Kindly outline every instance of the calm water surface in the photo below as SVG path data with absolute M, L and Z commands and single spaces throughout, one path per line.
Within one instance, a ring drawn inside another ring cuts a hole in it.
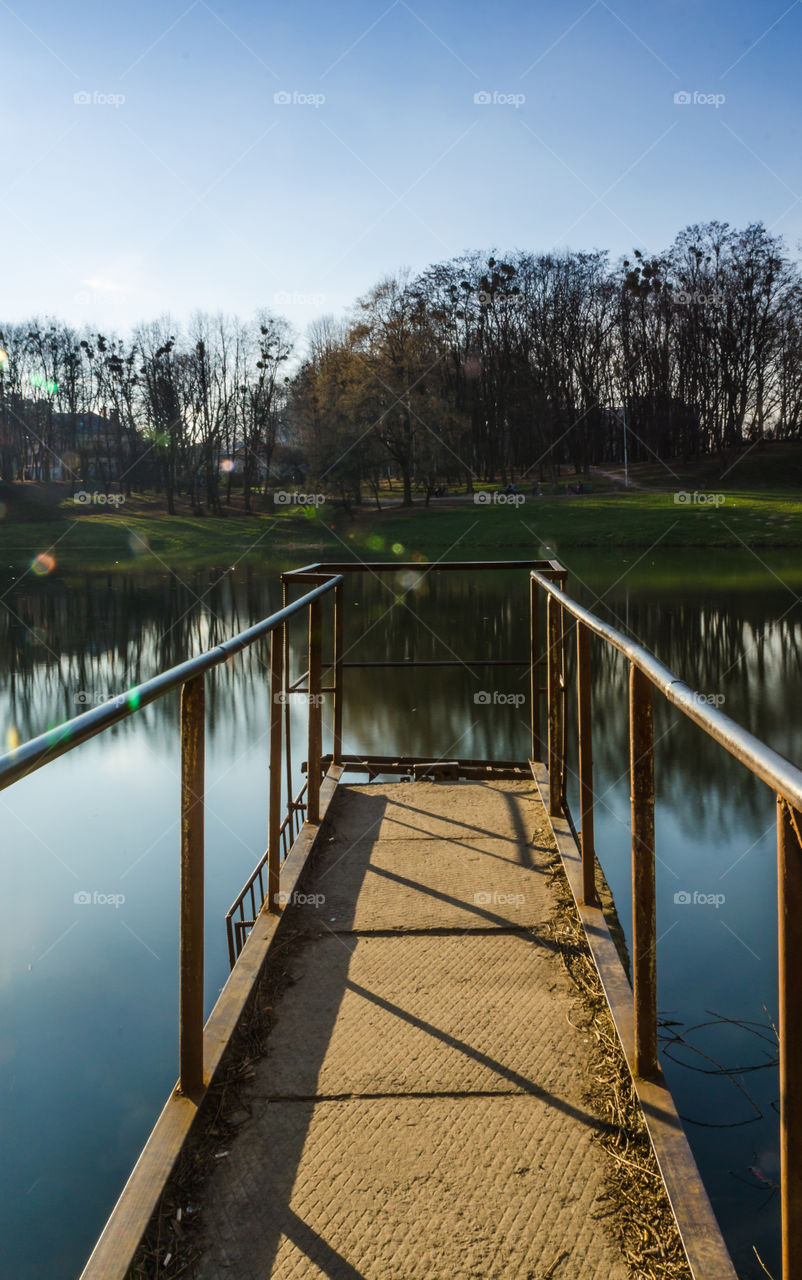
M 176 1077 L 178 853 L 178 698 L 175 694 L 0 794 L 4 832 L 0 932 L 0 1088 L 0 1207 L 3 1271 L 22 1280 L 68 1280 L 79 1272 Z M 761 1276 L 752 1248 L 778 1273 L 777 1230 L 776 913 L 774 798 L 695 728 L 658 703 L 656 707 L 659 976 L 664 1065 L 708 1189 L 742 1277 Z M 0 582 L 0 694 L 3 728 L 21 741 L 242 629 L 280 606 L 276 564 L 268 568 L 130 577 L 108 575 Z M 745 550 L 702 563 L 701 557 L 567 556 L 572 594 L 642 642 L 699 691 L 725 699 L 723 709 L 797 763 L 802 761 L 802 617 L 798 566 L 787 556 L 755 557 Z M 528 743 L 528 708 L 497 700 L 528 688 L 517 672 L 471 664 L 450 670 L 349 671 L 345 721 L 345 751 L 524 759 Z M 223 915 L 265 846 L 267 808 L 266 648 L 239 657 L 209 677 L 207 688 L 207 1010 L 228 975 Z M 494 572 L 478 575 L 434 573 L 348 580 L 346 642 L 350 658 L 526 657 L 528 642 L 526 575 Z M 599 653 L 594 676 L 597 847 L 629 936 L 629 874 L 626 682 L 620 661 Z M 303 753 L 304 708 L 294 705 L 296 766 Z M 298 671 L 304 642 L 300 625 L 293 637 Z M 693 901 L 693 895 L 715 895 L 718 905 Z

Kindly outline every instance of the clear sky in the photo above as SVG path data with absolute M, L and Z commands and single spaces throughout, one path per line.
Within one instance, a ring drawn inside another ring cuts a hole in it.
M 21 320 L 36 314 L 123 332 L 136 321 L 168 313 L 183 321 L 197 308 L 248 316 L 262 306 L 284 313 L 300 330 L 322 312 L 339 313 L 383 275 L 405 266 L 414 270 L 472 248 L 660 250 L 688 223 L 716 218 L 738 226 L 762 219 L 797 255 L 802 237 L 802 152 L 800 145 L 802 2 L 668 0 L 658 5 L 622 0 L 476 3 L 472 0 L 302 0 L 279 5 L 247 0 L 93 0 L 0 0 L 2 319 Z

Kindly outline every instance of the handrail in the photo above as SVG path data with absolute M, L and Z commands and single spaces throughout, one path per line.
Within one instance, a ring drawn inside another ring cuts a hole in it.
M 591 631 L 627 657 L 665 697 L 750 770 L 797 809 L 802 809 L 802 771 L 722 711 L 701 699 L 697 692 L 673 673 L 642 645 L 629 639 L 581 606 L 537 571 L 532 571 L 532 578 L 564 608 Z
M 777 804 L 779 1045 L 782 1280 L 802 1280 L 802 1099 L 797 1065 L 802 1057 L 802 971 L 799 941 L 802 889 L 802 771 L 724 713 L 709 704 L 642 645 L 626 637 L 581 606 L 536 569 L 531 574 L 531 664 L 535 673 L 538 618 L 536 586 L 546 593 L 549 813 L 556 818 L 569 813 L 566 798 L 566 613 L 576 620 L 577 662 L 577 729 L 580 805 L 581 906 L 596 904 L 593 808 L 592 722 L 589 636 L 593 633 L 629 661 L 629 761 L 632 843 L 632 993 L 634 1044 L 631 1068 L 634 1076 L 648 1081 L 659 1077 L 657 1046 L 657 968 L 653 688 L 775 792 Z M 539 760 L 544 746 L 533 730 L 533 760 Z M 533 726 L 540 721 L 533 696 Z
M 564 803 L 566 670 L 563 622 L 565 610 L 576 615 L 579 637 L 582 825 L 581 852 L 586 902 L 595 895 L 592 835 L 592 757 L 590 747 L 589 633 L 593 632 L 628 656 L 640 681 L 632 689 L 635 791 L 642 802 L 644 786 L 653 798 L 651 708 L 642 688 L 650 680 L 698 723 L 712 722 L 717 740 L 727 743 L 737 730 L 748 740 L 747 764 L 754 759 L 766 771 L 759 776 L 784 783 L 783 794 L 802 797 L 802 774 L 725 716 L 692 703 L 693 692 L 649 654 L 572 602 L 562 589 L 567 573 L 556 559 L 420 563 L 415 561 L 320 563 L 282 573 L 283 608 L 238 635 L 0 757 L 0 790 L 174 690 L 181 689 L 181 924 L 179 958 L 179 1082 L 148 1145 L 160 1180 L 167 1177 L 189 1127 L 188 1108 L 200 1105 L 229 1037 L 258 977 L 258 960 L 274 934 L 285 896 L 278 887 L 296 884 L 342 769 L 357 758 L 343 754 L 343 669 L 347 666 L 387 667 L 388 661 L 345 663 L 343 638 L 345 574 L 359 572 L 529 570 L 530 616 L 530 695 L 532 760 L 540 759 L 540 694 L 548 695 L 550 805 Z M 206 672 L 267 635 L 271 636 L 269 671 L 269 789 L 267 849 L 226 916 L 234 995 L 223 992 L 203 1033 L 204 739 L 204 680 Z M 646 939 L 646 962 L 634 965 L 636 1056 L 648 1068 L 650 1026 L 656 1023 L 656 966 L 651 962 L 654 915 L 654 844 L 648 797 L 637 811 L 633 798 L 633 849 L 642 887 L 633 897 L 640 938 Z M 115 1280 L 121 1280 L 153 1210 L 153 1164 L 143 1164 L 135 1190 L 125 1190 L 84 1275 L 109 1280 L 108 1261 L 113 1261 Z M 309 694 L 306 781 L 293 800 L 289 694 L 293 690 Z M 308 609 L 308 644 L 303 675 L 293 680 L 290 668 L 290 619 Z M 322 600 L 330 591 L 334 593 L 332 661 L 322 657 Z M 322 694 L 333 693 L 332 754 L 322 754 Z M 546 590 L 549 645 L 544 655 L 538 649 L 538 588 Z M 780 816 L 781 850 L 791 856 L 795 814 L 785 808 Z M 802 915 L 802 874 L 794 870 L 796 897 L 785 898 Z M 794 1043 L 802 1045 L 802 1012 L 789 999 L 783 1007 L 800 1016 Z M 235 964 L 251 929 L 256 935 L 240 966 Z M 315 585 L 291 604 L 291 586 Z M 393 767 L 390 757 L 371 757 L 372 763 Z M 784 1280 L 802 1280 L 802 1273 L 788 1269 Z M 323 685 L 323 672 L 332 669 L 335 677 Z M 411 660 L 403 666 L 440 666 Z M 545 666 L 548 684 L 541 686 L 540 673 Z M 459 761 L 460 766 L 478 766 L 478 761 Z M 783 1084 L 784 1117 L 789 1106 Z M 282 822 L 282 787 L 287 798 Z
M 269 789 L 266 910 L 278 914 L 281 907 L 278 891 L 281 856 L 281 710 L 286 699 L 283 655 L 289 644 L 288 627 L 290 619 L 308 609 L 310 653 L 320 656 L 323 595 L 342 591 L 343 575 L 332 575 L 302 597 L 212 649 L 159 674 L 100 707 L 94 708 L 31 740 L 0 757 L 0 791 L 176 689 L 181 689 L 180 716 L 181 768 L 180 793 L 181 830 L 180 847 L 179 1030 L 179 1092 L 186 1097 L 200 1100 L 208 1084 L 203 1052 L 204 998 L 204 911 L 205 673 L 270 634 L 272 640 L 269 671 L 270 717 Z M 306 821 L 319 823 L 317 800 L 321 781 L 322 729 L 320 663 L 311 664 Z M 287 791 L 288 812 L 293 813 L 292 794 Z M 335 685 L 335 697 L 341 702 L 341 687 Z M 286 741 L 289 771 L 289 737 Z
M 368 561 L 356 560 L 340 562 L 319 562 L 287 571 L 282 576 L 286 578 L 299 578 L 303 575 L 308 574 L 359 572 L 367 570 L 372 573 L 416 570 L 425 573 L 437 570 L 448 571 L 467 571 L 477 569 L 492 569 L 497 570 L 534 568 L 538 567 L 565 572 L 558 561 L 537 558 L 521 560 L 433 561 Z
M 489 561 L 371 561 L 319 562 L 284 571 L 281 576 L 284 601 L 288 601 L 290 586 L 336 575 L 334 655 L 331 662 L 323 662 L 323 668 L 334 670 L 334 750 L 331 758 L 333 765 L 346 761 L 346 768 L 355 761 L 342 755 L 343 682 L 345 669 L 438 668 L 484 666 L 527 667 L 531 660 L 459 658 L 417 661 L 413 659 L 345 661 L 343 655 L 342 574 L 367 572 L 376 576 L 380 573 L 413 570 L 426 574 L 441 571 L 473 571 L 507 569 L 540 570 L 560 581 L 565 580 L 565 571 L 557 560 L 536 559 Z M 257 914 L 267 896 L 264 885 L 266 853 L 252 872 L 226 914 L 226 927 L 230 963 L 233 968 L 247 936 L 248 923 L 245 918 L 245 902 L 250 899 L 253 915 Z M 308 667 L 292 681 L 287 673 L 286 692 L 307 692 L 310 671 Z M 289 701 L 284 706 L 284 733 L 289 761 L 291 728 Z M 286 842 L 286 833 L 292 826 L 289 813 L 276 838 Z M 532 704 L 532 735 L 534 740 L 539 731 L 536 704 Z M 284 667 L 289 674 L 289 649 L 284 645 Z M 258 901 L 255 887 L 259 884 Z M 477 763 L 462 761 L 470 766 Z
M 73 718 L 0 756 L 0 790 L 138 711 L 198 675 L 203 674 L 269 634 L 344 580 L 340 574 L 265 619 L 210 650 L 171 668 L 103 704 Z

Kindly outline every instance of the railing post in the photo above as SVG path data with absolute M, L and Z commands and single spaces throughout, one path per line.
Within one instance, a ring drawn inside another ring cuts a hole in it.
M 308 724 L 307 798 L 306 820 L 316 825 L 320 820 L 319 806 L 322 745 L 322 670 L 322 605 L 319 597 L 311 603 L 309 609 L 309 665 L 308 693 L 309 701 Z
M 340 583 L 335 587 L 334 598 L 334 667 L 333 748 L 332 758 L 334 764 L 340 764 L 342 760 L 342 733 L 344 704 L 343 699 L 343 634 L 344 612 L 344 584 Z
M 181 836 L 179 1057 L 179 1086 L 182 1094 L 190 1096 L 203 1091 L 204 907 L 204 803 L 205 749 L 205 701 L 204 678 L 202 674 L 189 679 L 182 687 L 180 709 L 181 755 Z
M 284 744 L 286 779 L 286 791 L 288 812 L 292 813 L 291 805 L 294 799 L 292 770 L 291 729 L 291 712 L 289 690 L 291 679 L 290 624 L 288 618 L 283 627 L 284 667 L 285 698 L 284 703 Z M 286 578 L 282 575 L 282 607 L 286 608 L 290 602 L 290 587 Z
M 630 665 L 629 707 L 633 909 L 632 969 L 633 977 L 635 1074 L 644 1078 L 653 1075 L 657 1068 L 656 888 L 655 881 L 654 790 L 654 744 L 652 687 L 650 681 L 635 665 Z
M 597 905 L 595 882 L 595 865 L 593 785 L 592 724 L 590 654 L 590 633 L 582 622 L 576 622 L 577 651 L 578 739 L 581 830 L 582 898 L 584 904 L 590 906 Z
M 539 639 L 539 586 L 530 574 L 530 684 L 531 760 L 540 761 L 542 754 L 540 734 L 540 679 L 538 655 Z
M 778 865 L 779 1038 L 781 1198 L 782 1230 L 782 1280 L 799 1280 L 802 1275 L 802 1161 L 800 1157 L 802 1138 L 802 1100 L 799 1096 L 795 1077 L 802 1052 L 802 971 L 799 958 L 800 923 L 802 915 L 802 815 L 777 796 Z
M 561 694 L 560 713 L 561 744 L 560 749 L 560 792 L 561 802 L 565 804 L 567 793 L 568 725 L 567 702 L 567 672 L 566 611 L 563 605 L 560 605 L 559 615 L 560 623 L 560 690 Z
M 282 718 L 285 695 L 284 690 L 284 631 L 287 625 L 285 621 L 282 627 L 270 633 L 270 718 L 269 779 L 268 859 L 267 864 L 267 903 L 269 912 L 278 913 L 280 908 L 278 896 L 280 883 L 280 842 L 282 774 Z
M 563 770 L 561 756 L 563 738 L 561 721 L 563 704 L 561 684 L 563 664 L 562 660 L 561 607 L 549 592 L 547 599 L 547 644 L 548 648 L 547 665 L 548 733 L 549 812 L 551 817 L 560 816 L 562 809 Z

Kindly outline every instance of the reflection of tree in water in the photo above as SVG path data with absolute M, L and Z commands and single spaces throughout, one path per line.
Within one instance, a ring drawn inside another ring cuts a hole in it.
M 4 601 L 8 609 L 0 611 L 1 687 L 6 700 L 5 727 L 14 726 L 22 741 L 110 696 L 115 696 L 159 672 L 212 647 L 280 607 L 280 585 L 266 580 L 251 565 L 232 575 L 220 576 L 219 571 L 192 574 L 186 585 L 169 574 L 157 578 L 91 574 L 68 581 L 24 581 L 9 588 Z M 214 728 L 223 698 L 231 708 L 231 693 L 242 692 L 242 680 L 254 683 L 266 672 L 268 642 L 263 642 L 215 670 L 207 682 L 207 702 L 210 728 Z M 177 721 L 177 697 L 156 702 L 148 713 L 169 721 Z M 250 725 L 254 703 L 243 696 L 236 703 L 237 719 Z
M 788 598 L 784 593 L 744 593 L 735 597 L 664 598 L 610 599 L 615 615 L 606 619 L 621 629 L 622 620 L 628 620 L 630 636 L 653 651 L 668 668 L 703 695 L 724 695 L 723 711 L 789 759 L 802 762 L 802 747 L 797 724 L 787 711 L 802 683 L 802 614 L 796 605 L 788 612 Z M 773 799 L 764 785 L 656 694 L 655 699 L 656 779 L 657 802 L 669 805 L 685 836 L 727 838 L 747 823 L 765 825 L 767 813 L 773 814 Z M 593 641 L 594 766 L 597 778 L 620 778 L 628 769 L 628 728 L 627 675 L 625 659 L 602 642 Z
M 527 658 L 528 654 L 528 583 L 521 571 L 469 571 L 465 573 L 425 572 L 426 567 L 383 576 L 380 581 L 370 573 L 346 576 L 347 624 L 346 645 L 353 644 L 352 659 L 377 660 L 390 656 L 406 660 L 428 660 L 482 656 Z
M 212 570 L 186 574 L 186 584 L 169 574 L 157 577 L 89 573 L 69 581 L 32 579 L 0 584 L 8 609 L 0 611 L 0 638 L 6 718 L 23 740 L 82 710 L 75 695 L 114 695 L 240 631 L 281 606 L 278 576 L 250 565 L 227 574 Z M 724 694 L 726 712 L 789 757 L 800 756 L 798 731 L 788 714 L 789 699 L 802 681 L 802 633 L 799 609 L 782 593 L 744 593 L 736 597 L 683 596 L 672 590 L 661 596 L 610 594 L 611 620 L 654 651 L 663 662 L 703 694 Z M 368 573 L 346 577 L 345 643 L 348 660 L 419 660 L 527 657 L 529 644 L 527 576 L 517 571 L 426 572 L 422 569 L 376 578 Z M 528 749 L 528 706 L 476 705 L 478 691 L 529 694 L 526 671 L 480 666 L 347 672 L 346 750 L 523 759 Z M 759 822 L 766 809 L 766 788 L 656 697 L 658 800 L 672 804 L 682 828 L 698 836 L 715 829 L 721 837 L 745 818 Z M 598 780 L 620 778 L 628 764 L 626 671 L 624 660 L 603 644 L 593 641 L 594 756 Z M 225 702 L 226 720 L 264 729 L 262 703 L 268 646 L 265 642 L 217 669 L 208 682 L 209 727 L 213 729 Z M 305 620 L 292 625 L 293 673 L 305 666 Z M 159 702 L 151 711 L 171 722 L 177 717 L 177 698 Z M 573 632 L 569 644 L 569 674 L 573 690 Z
M 347 670 L 345 750 L 355 752 L 371 749 L 377 753 L 487 758 L 525 758 L 528 744 L 529 707 L 478 705 L 473 698 L 482 691 L 529 695 L 526 669 L 492 668 L 469 660 L 479 657 L 528 659 L 528 585 L 525 574 L 504 572 L 424 573 L 423 569 L 385 576 L 380 583 L 370 574 L 346 578 L 346 661 L 454 661 L 454 668 Z

